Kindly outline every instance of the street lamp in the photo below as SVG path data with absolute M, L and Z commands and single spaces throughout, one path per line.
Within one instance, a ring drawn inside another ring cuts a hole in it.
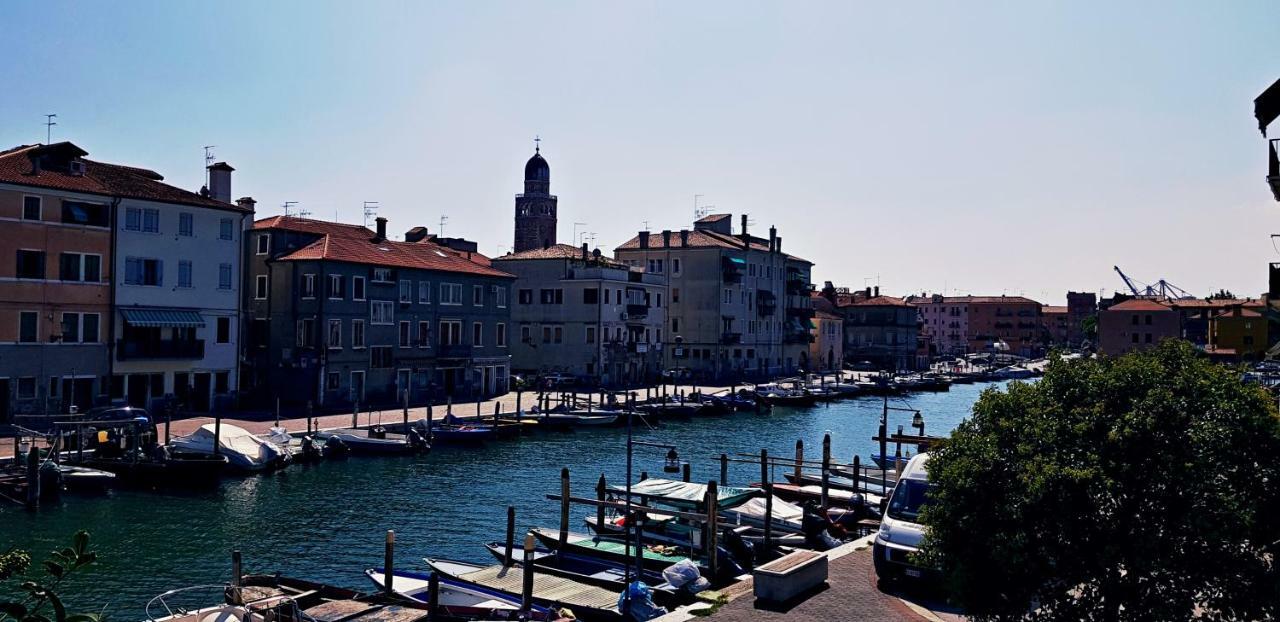
M 678 454 L 675 448 L 673 447 L 667 453 L 663 469 L 665 473 L 680 473 L 681 466 Z
M 917 428 L 919 436 L 924 436 L 924 429 L 925 423 L 921 414 L 918 410 L 913 416 L 911 426 Z

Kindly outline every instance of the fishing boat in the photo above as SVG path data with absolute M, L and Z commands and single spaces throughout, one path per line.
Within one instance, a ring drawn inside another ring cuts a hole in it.
M 313 435 L 316 439 L 327 442 L 331 438 L 338 438 L 352 453 L 376 455 L 399 454 L 430 450 L 430 443 L 416 430 L 410 429 L 407 434 L 391 433 L 381 426 L 377 425 L 367 429 L 349 428 L 316 431 Z
M 620 592 L 624 589 L 629 579 L 634 580 L 629 566 L 595 558 L 578 556 L 571 553 L 557 554 L 551 550 L 540 546 L 535 548 L 532 557 L 536 572 L 568 578 L 578 582 L 603 588 L 611 591 Z M 667 583 L 661 572 L 642 569 L 641 580 L 652 589 L 654 601 L 665 608 L 679 606 L 689 600 L 688 595 Z M 498 542 L 491 542 L 485 547 L 499 563 L 507 563 L 505 544 Z M 511 564 L 523 565 L 524 551 L 518 547 L 512 550 Z
M 514 596 L 503 592 L 472 583 L 465 583 L 437 573 L 437 609 L 442 616 L 479 620 L 516 619 L 520 614 L 521 599 L 518 594 Z M 418 603 L 430 605 L 430 573 L 421 571 L 393 570 L 392 588 L 395 593 Z M 381 568 L 365 569 L 365 574 L 379 589 L 385 589 L 385 570 Z M 536 605 L 531 608 L 529 619 L 551 619 L 551 610 Z
M 209 423 L 202 426 L 190 434 L 173 438 L 168 444 L 175 454 L 213 455 L 220 454 L 227 458 L 229 468 L 242 472 L 261 472 L 286 466 L 290 462 L 292 457 L 289 451 L 236 425 Z
M 579 619 L 591 622 L 613 622 L 625 619 L 616 607 L 621 593 L 561 577 L 534 571 L 533 578 L 532 600 L 535 605 L 551 609 L 569 607 Z M 443 578 L 447 578 L 456 584 L 470 586 L 475 589 L 495 592 L 518 599 L 522 596 L 524 577 L 523 568 L 515 566 L 506 567 L 501 564 L 487 566 L 445 559 L 427 558 L 426 563 Z

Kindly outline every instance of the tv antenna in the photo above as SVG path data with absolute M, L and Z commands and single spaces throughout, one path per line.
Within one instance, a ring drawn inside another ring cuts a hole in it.
M 313 214 L 311 211 L 304 209 L 300 209 L 298 213 L 298 218 L 304 218 L 308 217 Z
M 205 185 L 207 188 L 210 182 L 209 177 L 209 169 L 215 158 L 213 150 L 217 145 L 207 145 L 203 147 L 204 151 L 205 170 L 206 178 Z
M 449 218 L 447 215 L 441 215 L 439 223 L 439 231 L 437 237 L 444 238 L 444 230 Z
M 379 201 L 363 201 L 363 226 L 367 227 L 369 217 L 375 214 L 379 207 Z
M 699 205 L 699 199 L 705 195 L 702 194 L 694 194 L 694 219 L 697 220 L 709 215 L 711 211 L 716 206 L 712 205 Z
M 541 139 L 539 135 L 535 135 L 535 140 L 534 138 L 535 146 L 535 154 L 540 154 L 540 145 Z
M 58 124 L 53 119 L 57 117 L 57 114 L 46 114 L 46 124 L 46 144 L 49 144 L 51 141 L 51 127 Z
M 642 222 L 644 231 L 648 231 L 650 222 L 651 221 L 645 220 L 643 221 Z
M 574 245 L 578 244 L 578 226 L 585 226 L 589 223 L 581 222 L 573 222 L 573 235 Z
M 297 205 L 299 203 L 296 201 L 286 201 L 283 203 L 284 215 L 289 216 L 289 212 L 292 207 Z

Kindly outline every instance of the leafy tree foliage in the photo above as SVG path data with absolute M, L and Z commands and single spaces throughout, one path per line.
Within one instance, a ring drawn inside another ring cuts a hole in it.
M 72 546 L 51 553 L 49 558 L 43 562 L 44 577 L 25 580 L 20 586 L 21 592 L 27 595 L 21 600 L 0 602 L 0 622 L 6 622 L 10 619 L 20 622 L 99 622 L 99 615 L 90 613 L 68 613 L 57 590 L 65 579 L 94 562 L 97 555 L 88 549 L 89 534 L 83 530 L 74 535 Z M 30 556 L 25 551 L 11 550 L 0 556 L 0 580 L 25 574 L 30 562 Z
M 941 568 L 947 588 L 970 615 L 981 620 L 1196 620 L 1273 619 L 1280 610 L 1280 588 L 1273 550 L 1280 537 L 1280 417 L 1263 389 L 1242 382 L 1237 372 L 1208 362 L 1188 343 L 1171 339 L 1154 349 L 1117 358 L 1052 362 L 1039 383 L 1012 383 L 1006 391 L 987 390 L 975 406 L 973 416 L 955 431 L 950 442 L 932 454 L 928 470 L 936 486 L 922 519 L 929 528 L 922 557 Z

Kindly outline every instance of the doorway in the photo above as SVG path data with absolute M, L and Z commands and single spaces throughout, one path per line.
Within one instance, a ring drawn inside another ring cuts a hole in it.
M 131 374 L 127 376 L 126 387 L 126 401 L 129 406 L 139 408 L 146 408 L 150 389 L 150 380 L 148 374 Z
M 194 374 L 194 380 L 191 398 L 192 406 L 192 410 L 200 412 L 207 412 L 210 408 L 211 373 L 207 372 L 198 372 Z

